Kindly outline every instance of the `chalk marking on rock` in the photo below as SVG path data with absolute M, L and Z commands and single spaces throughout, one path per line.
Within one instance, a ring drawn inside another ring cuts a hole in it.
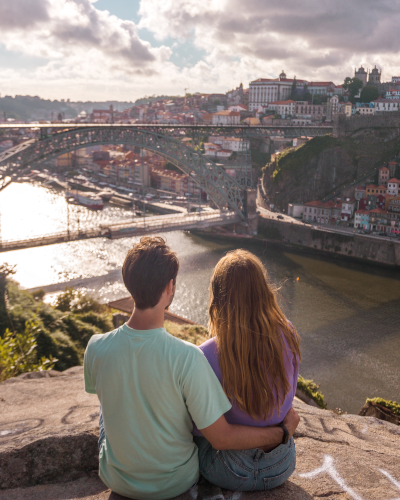
M 195 500 L 197 500 L 198 496 L 198 486 L 197 484 L 191 488 L 190 491 L 190 496 Z
M 325 472 L 342 488 L 344 492 L 348 493 L 354 500 L 364 500 L 356 492 L 346 485 L 345 481 L 340 477 L 333 464 L 333 458 L 328 455 L 324 455 L 324 460 L 322 466 L 308 473 L 299 474 L 300 477 L 305 478 L 313 478 L 318 475 Z
M 393 484 L 400 490 L 400 482 L 398 481 L 386 471 L 382 469 L 378 469 L 381 473 L 385 475 L 392 483 Z

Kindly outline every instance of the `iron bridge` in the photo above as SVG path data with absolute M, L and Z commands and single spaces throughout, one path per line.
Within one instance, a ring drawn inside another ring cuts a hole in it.
M 232 210 L 245 219 L 247 218 L 247 188 L 250 187 L 247 176 L 241 184 L 225 172 L 221 166 L 200 152 L 200 138 L 213 134 L 227 134 L 245 139 L 269 137 L 276 130 L 291 131 L 294 136 L 303 135 L 324 135 L 330 132 L 329 127 L 300 127 L 290 126 L 278 127 L 262 126 L 258 127 L 238 126 L 208 126 L 144 124 L 22 124 L 0 125 L 0 129 L 36 129 L 37 139 L 31 139 L 5 151 L 0 156 L 0 174 L 3 179 L 21 169 L 30 168 L 64 154 L 93 145 L 119 145 L 136 146 L 156 153 L 174 164 L 193 179 L 209 196 L 221 210 Z M 185 137 L 192 137 L 194 147 L 189 147 L 181 140 Z

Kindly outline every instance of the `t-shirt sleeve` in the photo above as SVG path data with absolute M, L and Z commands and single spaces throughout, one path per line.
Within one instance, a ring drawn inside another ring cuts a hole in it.
M 219 381 L 204 355 L 199 351 L 190 365 L 183 381 L 183 393 L 188 410 L 192 418 L 198 429 L 203 429 L 211 425 L 225 413 L 230 410 L 232 406 L 229 400 L 225 394 Z
M 93 379 L 92 381 L 91 372 L 91 366 L 90 358 L 91 360 L 90 350 L 91 352 L 90 345 L 90 341 L 85 351 L 84 360 L 84 376 L 85 388 L 85 392 L 92 394 L 96 394 L 95 385 Z

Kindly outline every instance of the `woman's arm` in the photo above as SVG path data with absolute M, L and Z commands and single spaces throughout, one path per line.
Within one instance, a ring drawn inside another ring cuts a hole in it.
M 259 427 L 229 424 L 223 415 L 218 420 L 208 427 L 200 430 L 203 435 L 215 449 L 220 450 L 230 449 L 233 450 L 239 450 L 257 448 L 273 449 L 282 443 L 284 434 L 282 428 L 278 426 L 263 427 Z M 300 420 L 299 414 L 291 407 L 283 422 L 289 432 L 290 438 L 294 433 Z

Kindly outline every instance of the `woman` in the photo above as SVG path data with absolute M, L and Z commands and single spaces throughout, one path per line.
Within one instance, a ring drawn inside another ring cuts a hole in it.
M 258 426 L 268 426 L 280 424 L 292 405 L 296 390 L 300 357 L 299 337 L 293 326 L 287 321 L 277 303 L 274 292 L 268 283 L 266 272 L 259 258 L 244 250 L 236 250 L 229 253 L 218 262 L 211 280 L 209 314 L 209 330 L 212 338 L 200 346 L 223 387 L 232 404 L 232 409 L 224 415 L 229 423 Z M 198 430 L 194 428 L 194 439 L 199 449 L 200 472 L 210 482 L 225 489 L 241 491 L 261 490 L 274 488 L 285 482 L 295 469 L 296 457 L 293 438 L 273 450 L 259 449 L 236 451 L 215 450 Z

